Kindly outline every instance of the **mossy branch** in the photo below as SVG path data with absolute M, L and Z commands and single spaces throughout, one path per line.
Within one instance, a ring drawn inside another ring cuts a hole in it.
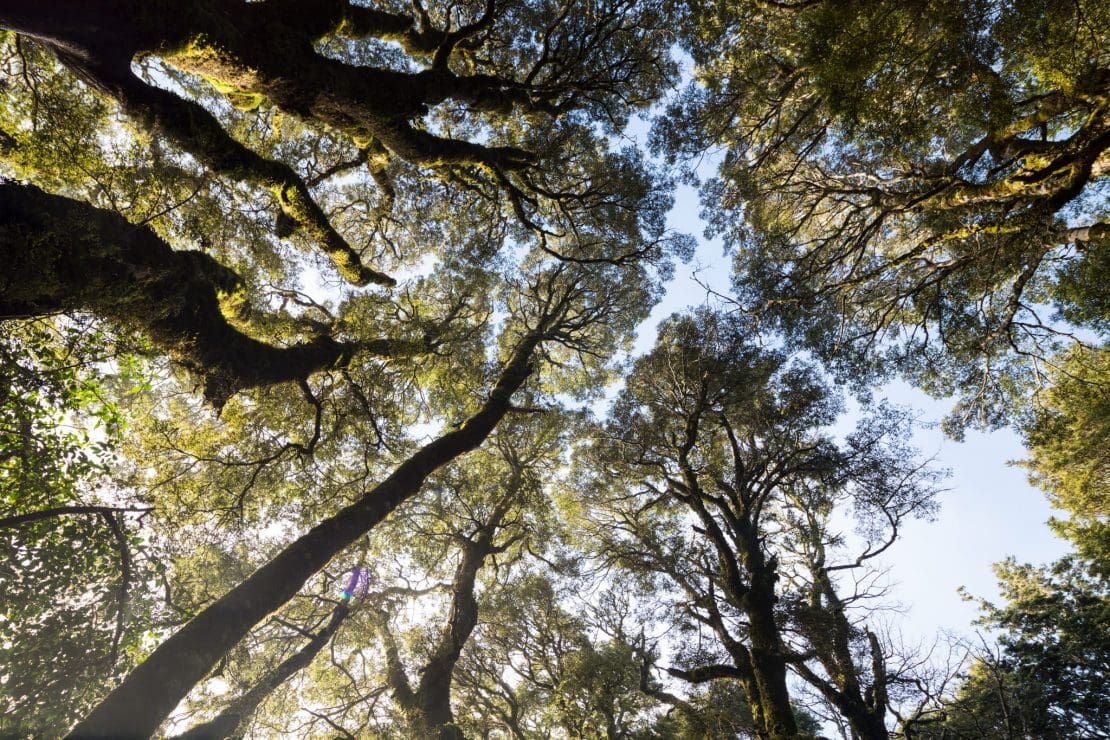
M 0 282 L 0 319 L 42 315 L 70 311 L 88 311 L 147 336 L 154 345 L 200 378 L 206 398 L 217 408 L 242 389 L 301 379 L 327 368 L 345 365 L 358 350 L 379 355 L 425 351 L 409 342 L 381 339 L 359 343 L 338 341 L 327 335 L 286 347 L 270 345 L 243 333 L 229 322 L 223 308 L 241 304 L 242 282 L 238 275 L 201 251 L 175 251 L 148 227 L 131 224 L 118 214 L 63 197 L 51 195 L 29 185 L 0 182 L 0 258 L 8 269 Z

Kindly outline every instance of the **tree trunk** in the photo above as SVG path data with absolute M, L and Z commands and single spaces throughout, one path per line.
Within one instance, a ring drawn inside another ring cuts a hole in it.
M 460 427 L 425 445 L 402 464 L 390 476 L 355 502 L 312 528 L 240 584 L 197 615 L 161 645 L 71 731 L 70 737 L 149 737 L 189 691 L 256 624 L 291 599 L 311 576 L 415 493 L 434 470 L 480 445 L 510 408 L 512 395 L 530 375 L 532 354 L 545 335 L 545 324 L 522 339 L 481 409 Z
M 752 675 L 758 691 L 752 702 L 753 717 L 760 719 L 765 737 L 773 739 L 798 737 L 798 732 L 787 686 L 787 667 L 779 625 L 775 622 L 774 606 L 776 601 L 775 584 L 778 577 L 776 560 L 767 558 L 763 550 L 758 526 L 753 522 L 751 508 L 745 508 L 733 524 L 738 540 L 738 555 L 748 578 L 747 591 L 733 594 L 748 620 L 749 655 Z
M 448 622 L 431 656 L 422 668 L 421 679 L 416 690 L 412 690 L 397 657 L 395 646 L 390 644 L 386 650 L 392 650 L 390 672 L 394 693 L 408 720 L 409 730 L 413 737 L 429 740 L 463 740 L 462 731 L 455 725 L 451 704 L 451 690 L 455 668 L 464 647 L 478 622 L 478 603 L 474 593 L 477 576 L 489 556 L 496 551 L 493 541 L 519 487 L 520 471 L 515 469 L 506 495 L 478 530 L 463 546 L 463 553 L 452 582 L 452 596 Z M 380 626 L 384 632 L 389 629 L 386 621 Z
M 327 625 L 318 633 L 299 651 L 285 660 L 246 693 L 227 707 L 217 716 L 211 720 L 196 726 L 179 736 L 176 740 L 210 740 L 218 738 L 237 737 L 244 722 L 252 716 L 259 705 L 275 690 L 296 673 L 309 665 L 315 657 L 329 642 L 350 612 L 349 603 L 345 600 L 336 606 Z
M 0 27 L 27 35 L 45 45 L 63 65 L 89 85 L 115 99 L 142 127 L 167 137 L 212 171 L 268 190 L 275 196 L 286 222 L 299 229 L 331 258 L 341 275 L 352 284 L 395 285 L 394 279 L 362 264 L 358 253 L 334 228 L 301 177 L 285 163 L 264 158 L 229 135 L 217 118 L 198 104 L 144 82 L 130 71 L 134 58 L 142 53 L 187 45 L 190 40 L 205 37 L 207 24 L 229 25 L 233 6 L 226 3 L 193 3 L 155 9 L 134 0 L 101 0 L 93 2 L 32 3 L 20 0 L 0 9 Z M 264 37 L 262 43 L 273 54 L 273 49 Z M 260 12 L 248 10 L 247 16 L 257 16 Z M 262 13 L 271 10 L 268 2 Z
M 0 320 L 70 311 L 88 311 L 148 337 L 152 343 L 201 379 L 206 398 L 218 407 L 239 390 L 304 378 L 320 370 L 346 363 L 358 346 L 325 337 L 287 347 L 277 347 L 255 340 L 230 324 L 220 306 L 240 297 L 241 281 L 236 274 L 201 251 L 175 251 L 148 227 L 133 225 L 116 213 L 44 192 L 32 186 L 0 182 L 0 257 L 6 272 L 0 279 Z
M 214 83 L 236 107 L 253 107 L 265 103 L 282 111 L 344 133 L 359 149 L 376 142 L 412 164 L 433 167 L 474 163 L 507 171 L 531 165 L 533 156 L 515 147 L 500 147 L 436 136 L 412 124 L 432 106 L 452 98 L 476 108 L 510 110 L 515 105 L 529 107 L 535 97 L 513 80 L 484 75 L 457 78 L 445 65 L 415 73 L 345 64 L 315 52 L 314 43 L 319 37 L 358 26 L 368 34 L 393 39 L 407 34 L 399 31 L 408 17 L 348 7 L 340 2 L 232 4 L 219 0 L 198 0 L 186 4 L 129 0 L 104 0 L 55 4 L 16 0 L 0 10 L 0 26 L 39 40 L 74 74 L 113 98 L 143 127 L 166 136 L 213 171 L 268 190 L 278 199 L 282 214 L 330 257 L 344 278 L 355 284 L 395 285 L 394 278 L 363 265 L 358 252 L 336 231 L 302 179 L 289 165 L 262 157 L 230 136 L 219 121 L 200 105 L 144 82 L 130 71 L 135 56 L 157 54 L 174 67 Z
M 473 592 L 477 574 L 490 550 L 487 542 L 485 548 L 479 543 L 468 543 L 452 584 L 453 593 L 448 624 L 433 654 L 424 667 L 415 697 L 424 736 L 438 740 L 461 740 L 462 734 L 455 725 L 450 700 L 454 669 L 463 648 L 478 621 L 478 606 Z
M 816 616 L 804 630 L 813 652 L 829 678 L 822 677 L 802 663 L 796 664 L 795 668 L 801 676 L 823 695 L 846 719 L 855 736 L 863 740 L 886 740 L 889 736 L 885 723 L 887 708 L 886 667 L 881 645 L 873 632 L 867 630 L 871 662 L 872 684 L 864 691 L 861 672 L 854 659 L 852 645 L 853 629 L 828 572 L 821 565 L 812 566 L 815 577 L 814 587 L 822 603 L 814 608 Z
M 786 682 L 787 669 L 779 638 L 778 628 L 773 619 L 773 604 L 764 597 L 755 600 L 746 611 L 749 621 L 750 651 L 752 670 L 758 690 L 759 704 L 758 716 L 762 718 L 766 738 L 797 738 L 798 732 Z

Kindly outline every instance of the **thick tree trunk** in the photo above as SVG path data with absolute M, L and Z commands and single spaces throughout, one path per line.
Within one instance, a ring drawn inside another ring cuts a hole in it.
M 175 251 L 147 227 L 133 225 L 117 214 L 44 192 L 32 186 L 0 182 L 0 259 L 6 268 L 0 280 L 0 320 L 70 311 L 88 311 L 148 337 L 154 345 L 201 378 L 206 398 L 218 407 L 238 390 L 305 378 L 315 372 L 347 362 L 359 347 L 324 336 L 288 347 L 277 347 L 256 340 L 231 325 L 221 309 L 221 302 L 238 295 L 242 283 L 236 274 L 200 251 Z
M 311 576 L 420 489 L 426 478 L 436 469 L 480 445 L 509 410 L 512 395 L 530 375 L 532 354 L 545 335 L 545 326 L 522 339 L 482 408 L 459 428 L 440 437 L 418 450 L 386 479 L 354 503 L 313 527 L 244 581 L 192 619 L 151 654 L 71 732 L 71 737 L 148 738 L 181 700 L 253 626 L 291 599 Z
M 798 737 L 798 731 L 786 683 L 787 673 L 786 664 L 776 635 L 770 639 L 758 628 L 752 632 L 751 662 L 756 683 L 759 690 L 759 715 L 762 719 L 764 731 L 767 737 L 773 740 Z
M 798 731 L 787 685 L 787 665 L 779 626 L 775 619 L 777 564 L 765 556 L 757 524 L 753 523 L 751 510 L 746 510 L 733 523 L 734 533 L 739 541 L 739 560 L 747 576 L 747 588 L 739 591 L 730 587 L 733 597 L 740 606 L 748 620 L 749 657 L 750 671 L 756 690 L 749 694 L 753 715 L 764 737 L 774 740 L 798 737 Z
M 733 550 L 728 540 L 702 506 L 699 513 L 704 512 L 703 522 L 711 522 L 712 526 L 707 525 L 721 557 L 722 577 L 731 601 L 740 608 L 748 622 L 746 647 L 736 644 L 745 654 L 732 656 L 747 695 L 757 733 L 762 738 L 773 740 L 798 737 L 798 732 L 787 686 L 787 667 L 779 625 L 775 622 L 774 606 L 776 601 L 775 584 L 777 577 L 776 564 L 765 557 L 758 528 L 752 521 L 751 510 L 746 508 L 730 522 L 732 537 L 737 549 Z M 741 568 L 745 574 L 746 584 L 738 573 Z
M 345 3 L 316 2 L 313 9 L 288 5 L 197 2 L 198 11 L 180 27 L 186 33 L 167 33 L 163 45 L 142 50 L 161 56 L 172 66 L 217 84 L 230 101 L 247 107 L 265 103 L 300 118 L 313 120 L 346 134 L 358 147 L 374 139 L 405 160 L 417 165 L 480 164 L 510 169 L 528 164 L 530 155 L 519 150 L 439 137 L 412 126 L 411 121 L 424 117 L 428 107 L 452 98 L 476 108 L 509 111 L 516 105 L 530 107 L 533 97 L 516 81 L 485 75 L 458 77 L 443 65 L 417 72 L 345 64 L 317 53 L 312 42 L 321 36 L 334 34 L 343 25 Z M 387 23 L 381 30 L 385 37 L 396 36 Z
M 316 656 L 329 642 L 350 612 L 349 603 L 345 600 L 335 607 L 327 625 L 296 653 L 285 660 L 246 693 L 234 701 L 212 720 L 196 726 L 179 736 L 176 740 L 211 740 L 239 736 L 241 727 L 254 713 L 262 702 L 289 678 L 310 664 Z
M 377 142 L 408 162 L 424 166 L 479 164 L 504 170 L 518 169 L 532 163 L 532 156 L 522 150 L 439 137 L 411 124 L 426 114 L 428 106 L 453 98 L 476 108 L 503 110 L 532 105 L 534 96 L 514 81 L 486 75 L 456 77 L 444 64 L 416 73 L 345 64 L 316 53 L 313 43 L 319 37 L 353 29 L 384 38 L 407 39 L 410 47 L 434 51 L 448 39 L 445 34 L 434 43 L 414 30 L 415 20 L 406 16 L 375 12 L 325 0 L 301 3 L 229 3 L 222 0 L 198 0 L 186 4 L 132 0 L 65 0 L 58 4 L 13 0 L 9 7 L 0 8 L 0 26 L 33 37 L 46 45 L 64 65 L 91 85 L 116 99 L 142 126 L 165 135 L 215 172 L 268 189 L 277 199 L 284 215 L 330 256 L 342 275 L 352 283 L 394 285 L 393 278 L 362 265 L 358 253 L 334 228 L 313 199 L 304 181 L 287 165 L 258 155 L 232 138 L 217 119 L 199 105 L 143 82 L 130 71 L 133 59 L 144 54 L 158 55 L 179 69 L 211 81 L 236 107 L 254 107 L 264 102 L 301 119 L 312 120 L 344 133 L 357 148 Z
M 201 164 L 220 174 L 264 188 L 274 195 L 285 217 L 331 258 L 341 275 L 351 283 L 394 285 L 394 279 L 362 264 L 358 253 L 335 229 L 311 195 L 305 182 L 285 163 L 264 158 L 232 138 L 214 116 L 199 105 L 143 82 L 132 73 L 131 65 L 136 56 L 160 48 L 185 45 L 194 34 L 204 35 L 206 23 L 231 23 L 232 5 L 207 3 L 174 4 L 158 9 L 134 0 L 104 0 L 80 2 L 35 3 L 15 0 L 0 7 L 0 27 L 27 35 L 44 44 L 71 71 L 88 84 L 117 100 L 128 114 L 146 128 L 165 136 L 197 158 Z
M 762 552 L 758 552 L 758 562 L 748 563 L 755 570 L 751 575 L 751 586 L 742 603 L 749 622 L 750 656 L 751 667 L 758 690 L 759 713 L 767 739 L 797 738 L 798 732 L 787 686 L 787 665 L 782 647 L 779 628 L 774 619 L 774 575 L 772 567 L 763 562 Z M 753 542 L 754 547 L 759 548 L 758 542 Z
M 753 501 L 738 497 L 734 502 L 736 509 L 728 515 L 729 534 L 725 532 L 706 506 L 708 497 L 701 487 L 697 472 L 690 464 L 688 456 L 697 438 L 698 417 L 687 422 L 685 447 L 679 452 L 686 488 L 677 496 L 698 515 L 705 534 L 717 552 L 718 578 L 729 601 L 743 612 L 748 621 L 747 645 L 733 637 L 719 612 L 714 612 L 715 627 L 731 656 L 746 694 L 758 736 L 772 740 L 797 737 L 798 733 L 786 681 L 787 665 L 779 628 L 774 616 L 776 564 L 768 561 L 763 552 L 759 527 L 754 522 Z

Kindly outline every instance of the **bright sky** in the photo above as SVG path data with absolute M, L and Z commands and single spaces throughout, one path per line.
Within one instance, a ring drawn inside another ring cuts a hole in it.
M 990 433 L 968 432 L 963 443 L 948 439 L 936 427 L 918 430 L 914 442 L 924 457 L 936 456 L 936 465 L 953 473 L 939 499 L 941 506 L 935 522 L 912 521 L 884 561 L 890 569 L 891 599 L 904 605 L 904 615 L 888 617 L 909 643 L 930 642 L 942 630 L 971 636 L 978 608 L 962 599 L 957 591 L 963 585 L 972 595 L 993 599 L 999 594 L 991 565 L 1012 555 L 1022 562 L 1043 563 L 1061 556 L 1067 548 L 1045 524 L 1052 513 L 1043 493 L 1027 484 L 1024 471 L 1008 463 L 1025 455 L 1019 437 L 1009 429 Z M 699 237 L 699 249 L 691 265 L 680 265 L 666 295 L 639 332 L 636 352 L 647 351 L 654 342 L 656 324 L 670 314 L 706 302 L 704 283 L 723 293 L 728 293 L 730 264 L 719 241 L 705 240 L 696 190 L 681 186 L 670 219 L 670 228 Z M 939 422 L 953 403 L 934 399 L 900 381 L 877 392 L 875 396 L 922 412 L 924 422 Z M 847 418 L 847 427 L 854 426 L 854 419 Z

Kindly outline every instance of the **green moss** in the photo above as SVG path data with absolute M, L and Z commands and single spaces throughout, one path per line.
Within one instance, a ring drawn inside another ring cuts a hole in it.
M 162 53 L 167 62 L 184 71 L 197 75 L 210 84 L 239 111 L 254 111 L 267 101 L 266 95 L 259 91 L 258 71 L 241 64 L 205 34 L 194 35 L 184 46 Z

